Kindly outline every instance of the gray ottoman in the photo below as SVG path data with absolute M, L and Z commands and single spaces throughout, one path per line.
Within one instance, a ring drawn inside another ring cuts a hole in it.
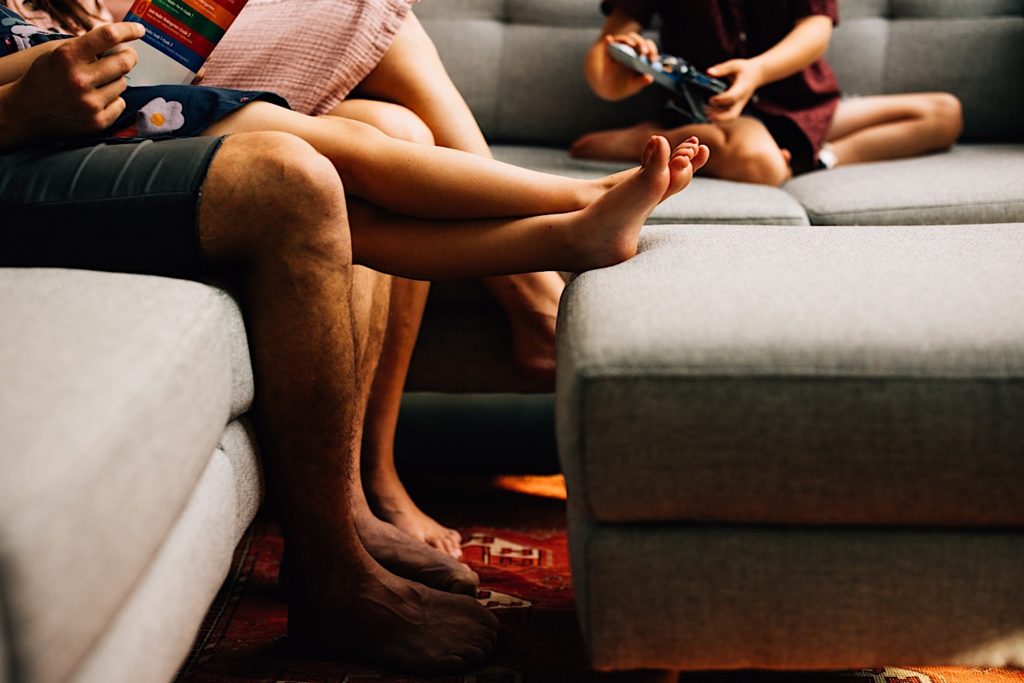
M 617 267 L 583 274 L 572 281 L 563 299 L 559 328 L 557 411 L 559 448 L 569 490 L 570 542 L 580 620 L 593 662 L 600 669 L 849 668 L 889 665 L 1024 666 L 1024 224 L 930 227 L 648 226 L 637 258 Z

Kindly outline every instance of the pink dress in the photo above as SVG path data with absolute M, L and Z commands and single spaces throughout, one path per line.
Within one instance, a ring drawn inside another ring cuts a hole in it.
M 243 90 L 263 90 L 282 95 L 297 112 L 315 115 L 327 113 L 339 103 L 373 70 L 390 47 L 410 8 L 417 0 L 250 0 L 208 60 L 202 85 Z M 47 14 L 36 9 L 30 0 L 8 0 L 11 8 L 39 27 L 60 29 Z M 103 0 L 78 0 L 102 24 L 114 19 Z M 121 17 L 131 3 L 124 0 L 109 0 L 115 15 Z
M 205 85 L 240 89 L 268 90 L 283 96 L 297 112 L 314 115 L 327 113 L 346 97 L 373 69 L 387 51 L 415 0 L 250 0 L 206 63 Z

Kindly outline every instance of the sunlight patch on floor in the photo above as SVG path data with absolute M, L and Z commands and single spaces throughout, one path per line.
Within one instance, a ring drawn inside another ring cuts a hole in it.
M 564 476 L 560 474 L 554 475 L 508 475 L 496 477 L 493 484 L 500 489 L 537 497 L 565 500 L 567 496 Z

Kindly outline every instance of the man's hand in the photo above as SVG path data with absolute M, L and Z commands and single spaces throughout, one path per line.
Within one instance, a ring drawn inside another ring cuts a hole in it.
M 125 76 L 137 63 L 137 55 L 133 49 L 120 46 L 144 36 L 145 28 L 138 23 L 116 23 L 98 27 L 79 37 L 62 41 L 61 45 L 38 58 L 21 78 L 10 85 L 2 95 L 0 119 L 6 131 L 6 142 L 31 140 L 97 132 L 109 127 L 126 108 L 121 95 L 128 85 Z
M 761 67 L 756 61 L 748 59 L 733 59 L 707 69 L 707 74 L 716 78 L 731 79 L 731 85 L 726 91 L 710 98 L 706 114 L 711 121 L 722 122 L 733 120 L 739 117 L 744 108 L 759 87 L 763 86 L 763 75 Z

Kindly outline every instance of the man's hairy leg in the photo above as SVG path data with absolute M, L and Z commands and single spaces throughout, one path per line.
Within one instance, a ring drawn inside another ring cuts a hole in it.
M 409 496 L 397 473 L 394 462 L 394 440 L 405 382 L 429 292 L 430 282 L 393 278 L 387 314 L 388 322 L 366 411 L 359 483 L 363 483 L 362 493 L 354 498 L 356 525 L 363 544 L 375 559 L 392 572 L 436 588 L 475 595 L 480 577 L 457 559 L 461 554 L 459 532 L 443 526 L 421 510 Z M 368 123 L 392 137 L 426 145 L 434 145 L 432 133 L 418 117 L 407 109 L 394 103 L 371 100 L 352 99 L 342 102 L 331 114 Z
M 257 389 L 254 410 L 269 489 L 278 502 L 294 580 L 290 630 L 300 631 L 335 653 L 348 653 L 423 673 L 463 670 L 478 665 L 490 652 L 496 637 L 497 620 L 472 598 L 440 592 L 392 575 L 377 564 L 365 550 L 356 531 L 352 503 L 360 427 L 365 401 L 372 306 L 353 294 L 356 276 L 352 263 L 343 187 L 331 164 L 300 140 L 281 134 L 254 133 L 229 137 L 211 165 L 200 207 L 200 229 L 203 252 L 216 270 L 230 277 L 238 288 L 247 324 Z

